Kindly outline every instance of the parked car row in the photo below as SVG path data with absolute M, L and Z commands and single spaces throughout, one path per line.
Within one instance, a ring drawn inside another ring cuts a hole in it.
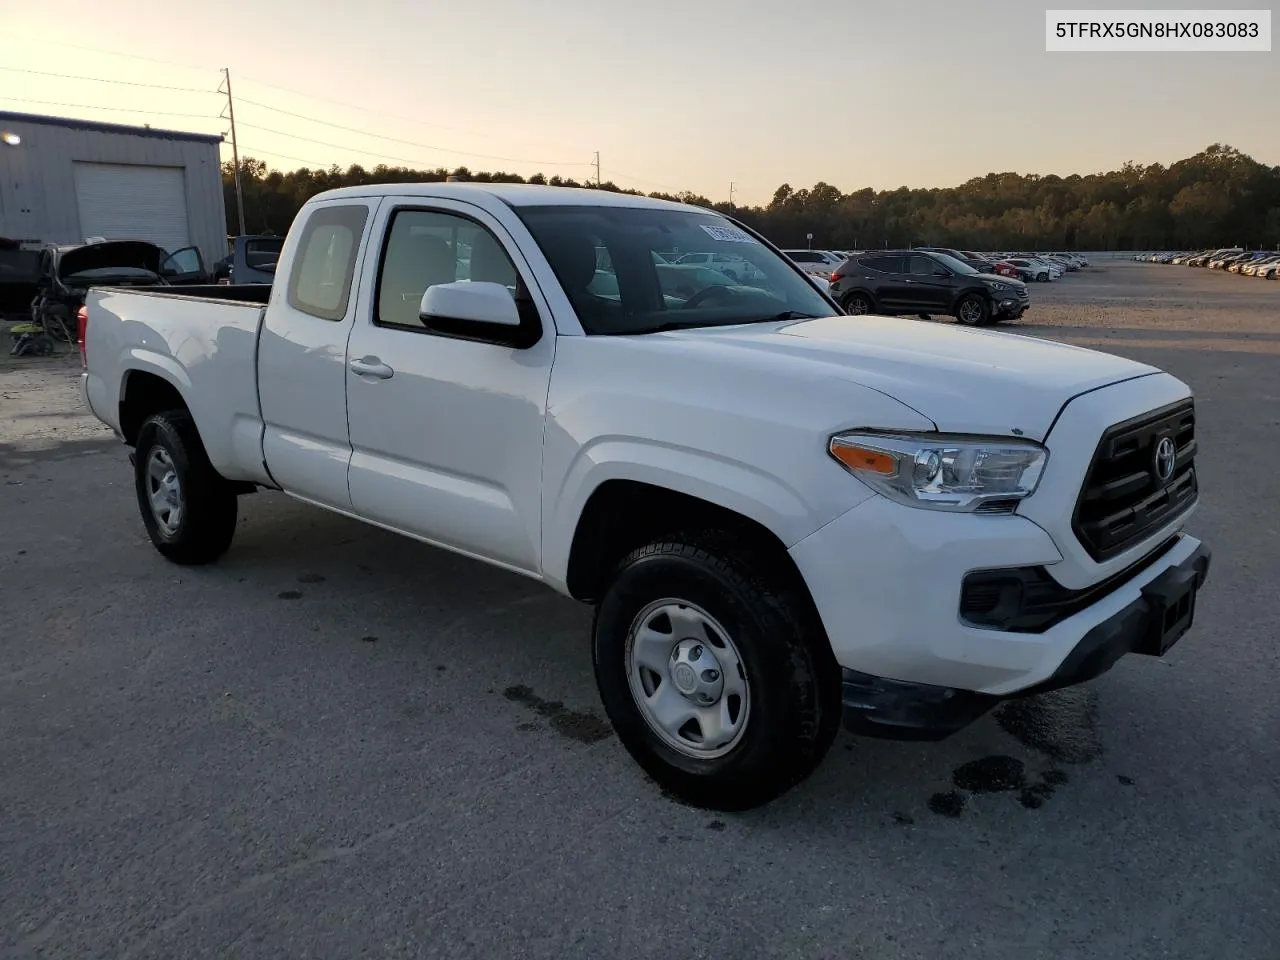
M 1280 280 L 1280 251 L 1246 251 L 1238 247 L 1192 252 L 1167 252 L 1138 254 L 1134 257 L 1135 261 L 1203 267 L 1264 279 Z

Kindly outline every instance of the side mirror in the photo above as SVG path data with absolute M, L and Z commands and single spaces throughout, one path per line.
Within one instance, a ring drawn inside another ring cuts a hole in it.
M 516 303 L 507 287 L 499 283 L 475 281 L 462 281 L 432 285 L 426 290 L 421 301 L 419 318 L 430 327 L 437 320 L 468 324 L 486 324 L 512 328 L 520 326 L 521 321 Z

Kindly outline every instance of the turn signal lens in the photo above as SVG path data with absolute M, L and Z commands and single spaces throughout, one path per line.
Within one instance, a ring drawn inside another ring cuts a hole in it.
M 833 456 L 848 468 L 857 471 L 865 471 L 891 477 L 897 470 L 897 461 L 895 457 L 885 452 L 855 445 L 844 441 L 832 441 L 830 452 Z

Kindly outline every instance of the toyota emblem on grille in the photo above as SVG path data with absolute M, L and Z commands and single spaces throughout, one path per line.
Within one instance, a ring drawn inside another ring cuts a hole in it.
M 1172 439 L 1166 436 L 1159 441 L 1156 446 L 1153 461 L 1154 474 L 1157 480 L 1163 483 L 1169 480 L 1174 470 L 1176 459 L 1176 448 Z

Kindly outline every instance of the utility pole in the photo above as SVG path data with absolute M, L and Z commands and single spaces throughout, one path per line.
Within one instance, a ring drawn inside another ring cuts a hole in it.
M 224 80 L 227 88 L 223 91 L 220 84 L 219 93 L 226 93 L 228 116 L 222 118 L 229 120 L 234 169 L 234 178 L 239 226 L 239 234 L 244 236 L 247 232 L 245 218 L 240 163 L 239 163 L 233 100 L 229 68 L 223 68 Z
M 732 209 L 734 205 L 735 182 L 731 180 L 729 183 L 729 204 Z
M 601 184 L 600 163 L 600 156 L 599 151 L 595 151 L 593 164 L 595 168 L 596 176 L 596 184 L 599 188 Z

